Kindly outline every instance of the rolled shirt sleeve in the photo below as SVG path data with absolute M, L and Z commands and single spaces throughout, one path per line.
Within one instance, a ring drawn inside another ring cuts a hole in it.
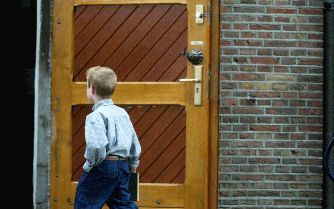
M 139 159 L 138 161 L 141 151 L 141 146 L 139 142 L 138 138 L 133 128 L 132 142 L 130 150 L 130 154 L 129 163 L 131 167 L 136 168 L 137 168 L 139 164 Z
M 102 118 L 100 118 L 98 114 L 94 114 L 87 116 L 85 126 L 85 134 L 86 148 L 84 156 L 86 160 L 83 166 L 83 169 L 87 172 L 89 172 L 94 166 L 98 165 L 105 159 L 106 155 L 106 145 L 108 144 L 108 140 L 106 135 L 106 131 L 107 131 Z

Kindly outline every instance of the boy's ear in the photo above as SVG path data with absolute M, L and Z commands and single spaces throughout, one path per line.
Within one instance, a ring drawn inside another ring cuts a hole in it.
M 94 87 L 91 87 L 92 91 L 92 94 L 95 94 L 96 92 Z

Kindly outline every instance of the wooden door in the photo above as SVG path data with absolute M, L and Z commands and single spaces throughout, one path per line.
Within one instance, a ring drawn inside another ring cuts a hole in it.
M 209 104 L 208 99 L 209 51 L 210 41 L 208 20 L 205 16 L 208 11 L 208 3 L 204 0 L 192 1 L 176 0 L 81 0 L 67 1 L 54 1 L 53 34 L 53 62 L 52 85 L 53 136 L 51 146 L 51 208 L 58 209 L 72 208 L 77 181 L 82 171 L 83 155 L 85 149 L 84 136 L 84 117 L 91 112 L 92 104 L 86 99 L 85 75 L 86 69 L 96 65 L 112 67 L 118 76 L 118 81 L 113 99 L 115 103 L 128 111 L 142 145 L 142 153 L 138 170 L 141 175 L 140 200 L 137 204 L 142 208 L 173 208 L 204 209 L 208 208 L 209 154 Z M 194 67 L 186 58 L 185 53 L 197 49 L 203 52 L 204 58 L 202 64 L 202 80 L 200 84 L 200 104 L 194 104 L 194 82 L 180 82 L 179 79 L 194 79 Z M 204 6 L 203 23 L 196 23 L 195 15 L 199 4 Z

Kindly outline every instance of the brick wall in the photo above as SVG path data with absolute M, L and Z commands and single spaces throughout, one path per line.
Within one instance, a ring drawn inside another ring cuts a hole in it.
M 219 200 L 218 204 L 219 208 L 252 208 L 257 209 L 286 208 L 322 208 L 322 131 L 323 45 L 322 41 L 323 13 L 323 1 L 315 0 L 221 0 L 221 78 L 220 82 L 221 100 L 220 105 Z

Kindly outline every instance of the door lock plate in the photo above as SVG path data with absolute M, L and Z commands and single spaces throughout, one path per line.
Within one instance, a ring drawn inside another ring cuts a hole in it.
M 194 65 L 194 74 L 195 79 L 199 81 L 194 83 L 194 105 L 198 105 L 196 106 L 202 105 L 202 72 L 203 66 L 201 65 Z
M 198 106 L 202 105 L 202 74 L 203 66 L 201 65 L 193 65 L 194 69 L 194 78 L 191 78 L 179 79 L 180 82 L 193 82 L 194 84 L 194 105 Z
M 195 22 L 198 24 L 203 24 L 204 22 L 204 5 L 196 5 L 195 18 Z

